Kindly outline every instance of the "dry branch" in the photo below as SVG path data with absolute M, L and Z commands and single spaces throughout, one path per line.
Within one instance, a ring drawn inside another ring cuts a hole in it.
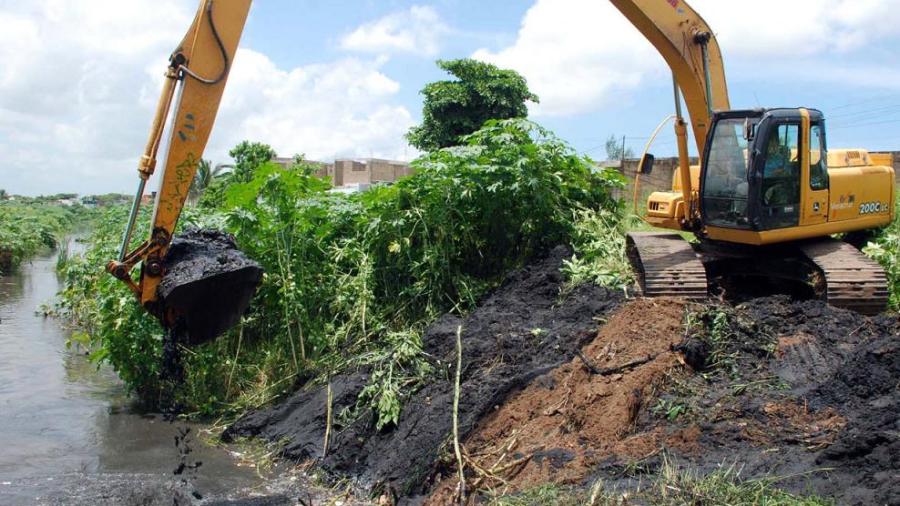
M 581 360 L 589 372 L 592 374 L 604 376 L 619 373 L 644 364 L 649 362 L 655 359 L 657 355 L 648 355 L 645 357 L 628 362 L 619 366 L 606 368 L 599 368 L 595 365 L 577 348 L 575 351 L 576 356 Z

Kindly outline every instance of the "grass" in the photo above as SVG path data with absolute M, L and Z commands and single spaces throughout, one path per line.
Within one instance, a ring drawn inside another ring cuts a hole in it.
M 735 465 L 723 466 L 713 472 L 706 474 L 680 467 L 672 459 L 664 458 L 661 467 L 646 481 L 632 488 L 609 487 L 602 479 L 597 481 L 588 489 L 547 484 L 516 494 L 491 498 L 488 503 L 492 506 L 536 506 L 545 504 L 599 506 L 643 505 L 649 506 L 691 505 L 768 506 L 829 506 L 835 504 L 831 500 L 813 495 L 795 495 L 776 487 L 782 478 L 741 479 L 739 467 Z

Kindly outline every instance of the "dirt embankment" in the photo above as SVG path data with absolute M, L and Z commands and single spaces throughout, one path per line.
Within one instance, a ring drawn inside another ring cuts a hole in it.
M 556 250 L 547 258 L 517 272 L 467 317 L 445 316 L 429 328 L 423 342 L 440 373 L 407 401 L 398 426 L 378 433 L 371 413 L 338 430 L 328 455 L 322 458 L 326 395 L 322 388 L 305 388 L 279 405 L 250 414 L 229 429 L 227 436 L 258 436 L 287 443 L 285 456 L 299 460 L 314 459 L 334 475 L 352 478 L 367 493 L 389 492 L 396 498 L 429 495 L 431 504 L 442 504 L 456 495 L 456 470 L 450 444 L 454 342 L 457 325 L 463 325 L 463 362 L 460 418 L 468 491 L 475 497 L 486 492 L 517 492 L 547 482 L 580 485 L 602 478 L 607 488 L 627 490 L 653 479 L 666 459 L 705 473 L 735 464 L 742 478 L 778 477 L 777 485 L 795 493 L 815 492 L 844 504 L 900 504 L 900 322 L 896 316 L 866 317 L 816 301 L 794 301 L 785 296 L 763 297 L 735 306 L 719 304 L 691 305 L 672 299 L 634 300 L 622 305 L 619 295 L 594 287 L 583 287 L 561 301 L 559 265 L 568 252 Z M 335 412 L 352 405 L 368 378 L 364 370 L 333 379 Z
M 685 459 L 701 468 L 711 469 L 724 461 L 743 466 L 743 477 L 780 476 L 779 486 L 798 493 L 813 491 L 819 495 L 836 498 L 841 504 L 900 504 L 900 423 L 900 324 L 896 316 L 866 317 L 816 301 L 793 302 L 783 295 L 753 300 L 735 308 L 729 329 L 734 342 L 757 342 L 757 352 L 769 344 L 771 353 L 760 356 L 738 350 L 735 371 L 706 382 L 694 376 L 679 397 L 690 395 L 689 416 L 675 425 L 691 424 L 700 430 L 699 452 L 686 454 Z
M 397 498 L 429 492 L 435 478 L 446 474 L 448 447 L 451 424 L 456 328 L 462 326 L 463 355 L 462 386 L 459 413 L 461 435 L 466 436 L 483 417 L 501 406 L 510 395 L 572 358 L 576 350 L 595 337 L 600 318 L 619 305 L 622 298 L 618 293 L 591 286 L 583 286 L 564 297 L 559 296 L 563 281 L 559 270 L 562 263 L 571 253 L 564 248 L 556 248 L 547 256 L 512 274 L 472 312 L 463 318 L 448 314 L 430 326 L 423 337 L 424 349 L 433 359 L 437 373 L 434 380 L 406 400 L 397 426 L 380 432 L 375 430 L 372 413 L 367 413 L 346 427 L 337 427 L 327 455 L 322 459 L 325 425 L 326 392 L 322 387 L 302 389 L 278 405 L 251 413 L 237 422 L 226 432 L 225 437 L 260 436 L 269 440 L 286 442 L 283 455 L 296 460 L 319 459 L 321 467 L 337 476 L 350 477 L 367 493 L 387 492 Z M 332 379 L 334 413 L 355 405 L 357 395 L 368 379 L 365 370 Z
M 484 419 L 463 444 L 471 481 L 468 486 L 473 490 L 502 490 L 507 493 L 549 482 L 571 484 L 579 484 L 592 473 L 594 468 L 611 455 L 641 459 L 653 454 L 666 437 L 661 434 L 637 432 L 639 417 L 669 371 L 679 364 L 678 354 L 671 349 L 682 341 L 684 302 L 666 299 L 643 299 L 630 302 L 614 314 L 590 343 L 583 347 L 581 355 L 533 382 Z M 431 496 L 429 504 L 448 504 L 456 493 L 457 479 L 451 475 Z M 667 438 L 675 445 L 679 444 L 679 434 Z
M 836 499 L 840 504 L 900 504 L 900 325 L 896 316 L 868 318 L 815 301 L 794 302 L 783 296 L 760 298 L 738 306 L 694 306 L 690 311 L 701 316 L 691 329 L 705 335 L 688 337 L 687 344 L 701 342 L 703 374 L 685 365 L 685 353 L 667 352 L 684 332 L 679 320 L 683 303 L 663 300 L 633 300 L 613 316 L 583 352 L 596 368 L 609 367 L 601 361 L 614 349 L 617 355 L 606 363 L 626 364 L 645 354 L 659 353 L 654 359 L 610 377 L 589 373 L 583 361 L 576 359 L 534 382 L 488 419 L 463 443 L 469 455 L 470 486 L 512 493 L 544 482 L 581 484 L 602 477 L 608 486 L 626 490 L 652 479 L 665 458 L 674 458 L 682 465 L 709 472 L 734 463 L 743 478 L 778 478 L 777 485 L 797 494 L 811 492 Z M 452 494 L 456 480 L 448 479 L 432 499 L 435 505 Z

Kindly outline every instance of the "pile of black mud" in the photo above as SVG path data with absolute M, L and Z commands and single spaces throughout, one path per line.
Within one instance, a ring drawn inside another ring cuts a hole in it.
M 238 249 L 233 237 L 218 230 L 193 228 L 185 231 L 174 238 L 163 262 L 166 273 L 160 283 L 157 292 L 162 304 L 162 312 L 174 312 L 183 328 L 185 344 L 194 345 L 209 341 L 237 323 L 249 304 L 262 277 L 262 268 Z
M 561 297 L 563 282 L 560 267 L 571 251 L 559 246 L 546 256 L 509 275 L 501 285 L 466 316 L 445 315 L 427 328 L 422 343 L 438 371 L 433 380 L 406 400 L 397 427 L 377 432 L 373 414 L 368 412 L 348 426 L 338 429 L 331 442 L 328 455 L 322 458 L 326 419 L 326 390 L 320 387 L 302 389 L 276 406 L 249 413 L 227 430 L 223 437 L 259 436 L 269 440 L 285 442 L 284 456 L 296 460 L 319 459 L 322 468 L 337 477 L 350 477 L 364 493 L 387 493 L 399 497 L 425 493 L 443 471 L 441 456 L 446 454 L 451 433 L 456 331 L 462 325 L 463 364 L 459 412 L 460 438 L 464 438 L 482 417 L 503 403 L 510 394 L 574 356 L 574 352 L 595 336 L 599 318 L 619 306 L 623 298 L 619 293 L 594 286 L 582 286 Z M 332 378 L 333 408 L 335 413 L 354 406 L 358 394 L 368 380 L 366 370 Z
M 794 301 L 784 295 L 754 299 L 732 308 L 728 338 L 739 345 L 733 351 L 736 366 L 726 374 L 693 375 L 661 397 L 666 406 L 682 404 L 688 408 L 674 423 L 644 412 L 640 431 L 662 430 L 672 434 L 694 433 L 694 440 L 675 448 L 663 449 L 683 464 L 705 471 L 714 471 L 724 465 L 735 465 L 743 479 L 776 478 L 776 485 L 791 492 L 833 498 L 840 504 L 900 504 L 900 320 L 895 314 L 867 317 L 817 301 Z M 615 458 L 599 474 L 610 482 L 627 489 L 646 477 L 629 474 L 634 464 Z M 653 476 L 663 460 L 661 452 L 639 466 Z

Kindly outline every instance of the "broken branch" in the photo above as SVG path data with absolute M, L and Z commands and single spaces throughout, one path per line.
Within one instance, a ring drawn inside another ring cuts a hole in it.
M 577 348 L 575 351 L 576 356 L 582 361 L 588 371 L 592 374 L 604 376 L 619 373 L 649 362 L 655 359 L 657 355 L 648 355 L 645 357 L 628 362 L 619 366 L 606 368 L 599 368 L 595 365 Z

